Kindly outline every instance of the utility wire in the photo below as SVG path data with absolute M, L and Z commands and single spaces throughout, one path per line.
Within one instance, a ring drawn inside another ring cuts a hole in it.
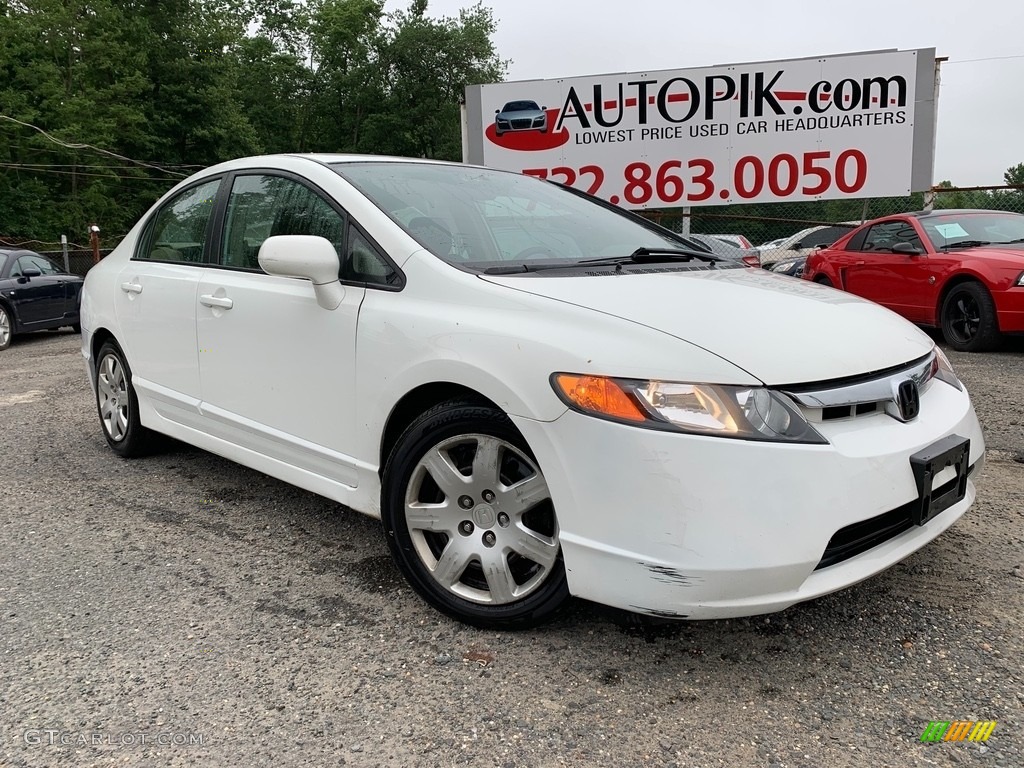
M 64 142 L 52 136 L 44 130 L 36 126 L 5 115 L 0 114 L 0 120 L 5 120 L 35 130 L 51 142 L 67 149 L 80 150 L 88 149 L 133 164 L 183 178 L 188 175 L 156 165 L 137 160 L 85 143 L 72 143 Z
M 951 64 L 968 63 L 1002 60 L 1015 59 L 1020 59 L 1024 58 L 1024 54 L 1020 54 L 1014 55 L 992 57 L 963 60 L 950 60 L 945 63 L 947 65 Z
M 126 176 L 110 173 L 95 173 L 74 171 L 58 170 L 50 168 L 28 168 L 15 164 L 0 163 L 0 169 L 6 169 L 20 170 L 29 173 L 46 173 L 62 175 L 73 175 L 81 177 L 88 177 L 104 179 L 115 179 L 137 181 L 150 183 L 169 182 L 176 182 L 180 177 L 166 178 L 140 177 L 138 176 Z

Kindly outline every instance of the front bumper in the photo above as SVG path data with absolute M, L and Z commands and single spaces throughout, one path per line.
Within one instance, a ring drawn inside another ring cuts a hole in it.
M 557 512 L 570 592 L 582 598 L 644 614 L 675 618 L 708 619 L 768 613 L 852 585 L 895 564 L 939 535 L 966 511 L 975 499 L 976 470 L 967 482 L 966 498 L 927 521 L 832 566 L 817 568 L 831 539 L 840 529 L 904 506 L 919 496 L 909 457 L 952 433 L 971 440 L 968 463 L 977 469 L 984 454 L 983 436 L 967 394 L 938 381 L 921 396 L 921 415 L 905 424 L 882 413 L 815 425 L 831 444 L 823 446 L 777 444 L 659 432 L 604 421 L 570 411 L 551 423 L 514 418 L 543 468 Z
M 1013 287 L 1003 291 L 994 292 L 993 297 L 996 307 L 999 328 L 1002 332 L 1017 333 L 1024 332 L 1024 286 L 1019 287 Z

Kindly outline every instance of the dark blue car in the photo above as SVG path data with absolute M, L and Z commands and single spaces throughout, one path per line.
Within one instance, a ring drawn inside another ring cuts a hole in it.
M 79 313 L 83 278 L 64 272 L 46 258 L 32 251 L 0 249 L 0 351 L 8 347 L 14 334 L 69 326 L 80 332 Z

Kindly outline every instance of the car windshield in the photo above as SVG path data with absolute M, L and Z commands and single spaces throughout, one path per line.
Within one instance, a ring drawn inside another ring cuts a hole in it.
M 446 262 L 474 270 L 540 263 L 569 265 L 585 259 L 628 256 L 638 249 L 685 249 L 686 244 L 611 207 L 606 207 L 551 183 L 514 173 L 467 166 L 423 163 L 367 162 L 334 164 L 333 168 L 375 203 L 414 238 Z
M 503 112 L 524 111 L 538 111 L 540 108 L 536 102 L 523 100 L 521 101 L 515 101 L 505 104 L 502 110 Z
M 936 215 L 921 218 L 920 222 L 936 248 L 945 248 L 966 242 L 1002 244 L 1024 241 L 1024 215 L 1001 212 L 962 212 Z

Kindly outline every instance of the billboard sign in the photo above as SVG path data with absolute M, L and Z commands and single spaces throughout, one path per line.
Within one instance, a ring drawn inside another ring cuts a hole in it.
M 627 208 L 654 208 L 905 195 L 931 187 L 935 124 L 935 49 L 896 50 L 702 68 L 513 82 L 468 87 L 466 93 L 466 158 L 469 162 L 516 171 L 572 185 Z

